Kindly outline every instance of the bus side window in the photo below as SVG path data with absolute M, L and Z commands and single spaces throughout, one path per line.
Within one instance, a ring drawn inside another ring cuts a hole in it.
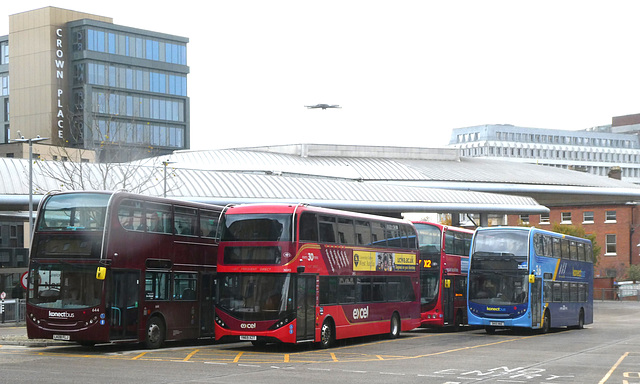
M 175 207 L 174 223 L 175 233 L 179 235 L 190 236 L 196 235 L 197 210 L 192 208 L 180 207 Z
M 581 242 L 577 242 L 577 251 L 578 249 L 577 259 L 580 261 L 586 261 L 585 248 L 585 244 Z
M 144 229 L 142 221 L 143 215 L 142 203 L 143 202 L 129 199 L 125 199 L 127 200 L 123 200 L 118 210 L 118 217 L 119 221 L 123 228 L 130 230 L 139 230 L 137 229 L 143 230 Z
M 572 240 L 571 242 L 570 240 L 570 259 L 573 260 L 577 260 L 577 246 L 576 241 Z
M 303 241 L 314 242 L 318 242 L 318 227 L 317 218 L 316 214 L 308 212 L 303 212 L 300 218 L 300 240 Z
M 544 301 L 547 302 L 551 302 L 553 301 L 552 288 L 552 282 L 550 281 L 545 281 L 544 284 L 544 293 L 543 291 L 544 297 Z
M 207 238 L 216 238 L 217 236 L 218 219 L 219 215 L 212 211 L 200 210 L 200 235 Z
M 552 294 L 553 298 L 552 302 L 562 302 L 562 283 L 558 282 L 554 282 L 553 285 L 553 290 Z
M 146 216 L 146 227 L 148 232 L 163 233 L 173 233 L 173 223 L 170 206 L 163 204 L 150 204 L 147 205 Z
M 555 237 L 552 239 L 553 243 L 553 254 L 552 256 L 556 258 L 560 258 L 561 256 L 561 241 L 559 238 Z
M 145 275 L 145 298 L 148 300 L 169 300 L 170 273 L 166 272 L 161 272 L 147 271 Z
M 569 245 L 569 240 L 567 239 L 562 239 L 561 242 L 561 248 L 562 252 L 561 253 L 561 257 L 564 259 L 568 259 L 570 258 Z
M 338 217 L 338 221 L 337 226 L 339 243 L 342 244 L 355 245 L 355 231 L 353 221 L 352 219 L 349 219 Z
M 371 224 L 372 231 L 371 240 L 372 245 L 376 247 L 385 248 L 386 246 L 386 239 L 384 233 L 384 229 L 383 224 L 379 222 L 373 221 Z
M 338 301 L 338 276 L 320 276 L 319 297 L 319 304 L 324 305 L 336 304 Z
M 336 243 L 335 226 L 335 217 L 321 216 L 319 226 L 319 241 L 322 243 Z
M 174 275 L 174 291 L 173 296 L 175 300 L 196 300 L 196 295 L 197 273 L 180 273 L 176 272 Z
M 356 220 L 355 224 L 356 238 L 357 245 L 366 245 L 371 243 L 371 227 L 369 221 L 360 220 Z

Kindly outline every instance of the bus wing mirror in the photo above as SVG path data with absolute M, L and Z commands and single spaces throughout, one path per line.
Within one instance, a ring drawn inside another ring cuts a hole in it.
M 96 273 L 96 279 L 99 280 L 104 280 L 106 277 L 106 268 L 104 267 L 98 267 Z
M 533 283 L 531 284 L 535 283 L 535 276 L 534 274 L 530 274 L 529 277 L 529 283 Z

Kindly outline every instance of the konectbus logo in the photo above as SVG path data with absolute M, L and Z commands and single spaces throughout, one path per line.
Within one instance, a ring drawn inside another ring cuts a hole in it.
M 52 318 L 74 318 L 74 313 L 64 312 L 59 312 L 49 311 L 49 317 Z

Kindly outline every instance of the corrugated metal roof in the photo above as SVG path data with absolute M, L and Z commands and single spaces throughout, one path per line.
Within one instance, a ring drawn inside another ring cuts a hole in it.
M 162 161 L 170 161 L 167 170 L 167 196 L 220 203 L 233 202 L 268 201 L 305 202 L 334 207 L 345 205 L 370 205 L 387 209 L 400 208 L 409 211 L 446 209 L 450 212 L 458 211 L 475 212 L 502 212 L 507 209 L 514 213 L 533 213 L 547 210 L 532 199 L 538 189 L 545 188 L 544 194 L 586 193 L 594 195 L 617 196 L 621 199 L 640 200 L 640 187 L 623 181 L 578 172 L 543 166 L 494 160 L 453 157 L 449 160 L 422 159 L 415 155 L 378 157 L 314 155 L 310 156 L 254 150 L 229 149 L 205 151 L 185 151 L 132 163 L 110 164 L 67 163 L 51 161 L 36 161 L 33 169 L 34 193 L 40 194 L 53 189 L 65 190 L 70 189 L 123 189 L 158 196 L 163 194 L 164 170 Z M 3 201 L 9 201 L 11 196 L 28 195 L 28 160 L 0 158 L 0 175 L 3 181 L 0 190 Z
M 167 196 L 189 200 L 211 202 L 220 204 L 233 203 L 274 201 L 295 203 L 302 202 L 337 208 L 358 208 L 382 211 L 447 211 L 500 212 L 505 211 L 539 213 L 548 211 L 532 198 L 489 193 L 448 190 L 323 177 L 307 177 L 287 175 L 258 173 L 246 171 L 238 172 L 174 168 L 175 163 L 167 171 Z M 68 190 L 72 189 L 105 190 L 126 189 L 160 197 L 164 190 L 164 174 L 162 165 L 156 167 L 130 164 L 113 164 L 65 163 L 53 161 L 37 161 L 33 168 L 33 184 L 36 197 L 49 190 Z M 11 196 L 19 195 L 23 197 L 28 195 L 28 161 L 20 159 L 0 159 L 0 174 L 5 182 L 0 187 L 0 201 L 15 201 Z M 250 158 L 253 154 L 234 153 L 234 158 Z M 334 164 L 328 159 L 323 159 L 328 166 Z M 381 166 L 377 161 L 375 167 Z

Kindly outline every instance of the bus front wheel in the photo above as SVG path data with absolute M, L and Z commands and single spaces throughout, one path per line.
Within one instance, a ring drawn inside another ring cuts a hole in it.
M 165 338 L 165 328 L 164 324 L 160 318 L 156 316 L 151 318 L 147 324 L 145 345 L 150 349 L 156 349 L 162 346 Z
M 550 329 L 550 315 L 548 311 L 545 311 L 544 316 L 543 322 L 542 326 L 541 331 L 543 334 L 548 333 Z
M 319 344 L 320 348 L 325 349 L 330 348 L 334 344 L 335 338 L 335 329 L 331 320 L 326 319 L 323 323 L 321 330 L 320 338 L 320 342 Z

